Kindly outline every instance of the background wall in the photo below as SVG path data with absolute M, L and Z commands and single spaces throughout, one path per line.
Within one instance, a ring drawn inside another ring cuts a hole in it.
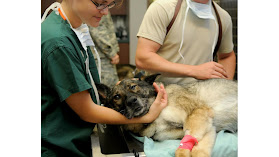
M 236 57 L 237 61 L 235 78 L 237 81 L 238 61 L 238 56 L 237 58 L 238 50 L 238 42 L 237 38 L 238 38 L 237 34 L 238 24 L 237 7 L 237 0 L 217 0 L 219 1 L 219 5 L 229 13 L 232 19 L 233 25 L 233 36 L 234 50 L 235 54 L 236 52 Z
M 137 43 L 138 40 L 136 36 L 140 26 L 142 20 L 147 9 L 148 5 L 147 0 L 130 0 L 129 10 L 129 14 L 130 36 L 130 64 L 135 65 L 135 55 L 136 51 Z

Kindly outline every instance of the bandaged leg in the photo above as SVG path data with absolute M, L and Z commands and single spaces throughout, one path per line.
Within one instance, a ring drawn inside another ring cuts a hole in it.
M 180 147 L 176 150 L 175 156 L 178 157 L 190 157 L 191 153 L 192 147 L 196 147 L 201 144 L 197 143 L 201 141 L 202 141 L 205 136 L 209 139 L 208 140 L 212 139 L 214 144 L 215 135 L 216 135 L 215 130 L 215 129 L 212 125 L 214 114 L 214 113 L 211 108 L 206 107 L 202 107 L 194 110 L 190 116 L 187 119 L 184 124 L 183 130 L 185 131 L 185 135 L 186 135 L 184 138 L 188 138 L 188 145 L 191 140 L 193 145 L 193 146 L 188 147 L 184 148 Z M 205 153 L 193 153 L 193 155 L 198 154 L 209 154 L 210 157 L 210 154 L 206 146 L 204 147 L 203 143 L 207 143 L 206 142 L 202 142 L 200 149 L 199 148 L 197 152 L 198 152 L 205 147 Z M 190 135 L 190 136 L 187 137 L 187 135 Z M 214 135 L 212 135 L 214 131 Z M 194 140 L 195 142 L 194 144 L 193 142 Z M 181 141 L 184 142 L 186 141 Z
M 190 157 L 191 155 L 191 151 L 194 146 L 194 145 L 198 144 L 198 142 L 196 138 L 191 136 L 192 135 L 185 135 L 181 141 L 179 146 L 175 153 L 175 156 L 178 157 Z
M 207 132 L 205 135 L 199 142 L 192 150 L 191 155 L 193 157 L 210 157 L 211 155 L 212 150 L 215 142 L 216 135 L 216 131 L 214 127 L 212 127 L 211 131 Z

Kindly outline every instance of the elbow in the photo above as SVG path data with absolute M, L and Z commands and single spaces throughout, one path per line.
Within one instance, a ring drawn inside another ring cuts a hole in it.
M 136 58 L 135 61 L 136 67 L 139 69 L 143 69 L 143 63 L 140 59 Z
M 229 53 L 222 53 L 218 54 L 218 60 L 224 60 L 229 58 L 230 59 L 235 59 L 236 57 L 234 51 L 233 51 Z
M 148 63 L 146 58 L 138 57 L 136 57 L 135 60 L 136 67 L 139 69 L 148 70 Z
M 100 120 L 96 119 L 97 118 L 93 118 L 90 116 L 80 116 L 80 119 L 83 121 L 90 123 L 100 123 Z
M 79 116 L 82 121 L 83 119 L 83 121 L 92 123 L 91 118 L 88 117 L 90 116 Z

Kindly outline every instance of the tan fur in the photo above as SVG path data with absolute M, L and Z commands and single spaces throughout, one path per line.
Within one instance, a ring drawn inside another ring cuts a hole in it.
M 199 85 L 193 83 L 193 86 L 187 85 L 187 87 L 173 84 L 165 87 L 168 95 L 168 106 L 164 109 L 156 120 L 146 128 L 139 132 L 141 136 L 153 137 L 155 140 L 182 139 L 184 135 L 190 135 L 196 138 L 200 142 L 196 145 L 195 145 L 192 151 L 180 149 L 176 150 L 175 157 L 210 157 L 212 149 L 213 148 L 216 136 L 216 130 L 215 126 L 216 124 L 219 130 L 224 129 L 231 130 L 231 126 L 233 126 L 233 130 L 237 129 L 237 93 L 236 84 L 229 81 L 223 81 L 219 85 L 218 80 L 210 83 L 206 83 Z M 169 122 L 180 124 L 182 124 L 181 129 L 177 128 L 170 129 Z M 229 109 L 222 109 L 229 102 L 232 106 L 228 105 Z M 223 97 L 228 99 L 227 103 L 226 100 L 214 100 L 214 98 L 223 99 Z M 218 116 L 216 121 L 214 124 L 215 112 Z M 219 91 L 210 91 L 217 88 Z M 213 94 L 218 94 L 220 93 L 219 97 Z M 225 90 L 219 86 L 224 86 Z M 228 128 L 225 127 L 228 123 Z M 227 91 L 226 89 L 230 90 L 232 91 Z M 211 96 L 214 96 L 213 100 Z M 224 117 L 230 117 L 227 119 Z
M 175 156 L 178 157 L 187 157 L 191 156 L 191 151 L 187 149 L 178 148 L 175 153 Z
M 210 157 L 212 149 L 214 145 L 217 132 L 221 130 L 228 130 L 233 132 L 237 131 L 237 84 L 236 82 L 223 79 L 210 79 L 212 80 L 201 81 L 190 83 L 186 85 L 175 85 L 177 84 L 166 85 L 165 89 L 168 95 L 168 106 L 163 110 L 155 121 L 147 125 L 139 124 L 125 126 L 125 129 L 130 130 L 143 136 L 151 137 L 155 140 L 161 141 L 171 139 L 181 139 L 186 135 L 190 135 L 194 137 L 198 140 L 198 144 L 195 145 L 191 151 L 178 148 L 175 154 L 176 157 Z M 144 98 L 146 103 L 146 96 L 141 96 L 145 93 L 153 93 L 148 90 L 153 89 L 152 82 L 149 82 L 150 87 L 141 82 L 126 80 L 112 90 L 116 93 L 126 90 L 122 94 L 123 102 L 127 101 L 126 95 L 130 92 L 138 100 L 134 102 L 142 102 Z M 155 99 L 155 96 L 151 96 L 148 100 L 147 104 L 151 105 Z M 136 103 L 132 105 L 135 107 L 146 105 L 142 103 Z M 130 88 L 137 84 L 139 85 L 134 88 Z

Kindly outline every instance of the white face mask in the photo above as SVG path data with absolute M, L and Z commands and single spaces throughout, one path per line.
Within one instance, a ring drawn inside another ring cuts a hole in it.
M 200 18 L 205 19 L 214 19 L 214 17 L 211 10 L 212 7 L 211 0 L 207 1 L 209 2 L 205 4 L 195 2 L 191 0 L 185 0 L 187 1 L 187 5 L 189 6 L 194 13 L 196 15 Z
M 212 13 L 211 9 L 212 3 L 211 5 L 211 0 L 209 0 L 207 4 L 198 3 L 194 2 L 191 0 L 186 0 L 188 6 L 187 7 L 185 11 L 185 15 L 183 24 L 182 35 L 183 33 L 182 37 L 179 50 L 178 51 L 180 56 L 183 60 L 184 65 L 185 64 L 185 60 L 182 54 L 181 53 L 181 49 L 183 45 L 184 39 L 184 35 L 185 27 L 187 16 L 190 7 L 194 14 L 196 15 L 200 18 L 205 19 L 213 19 L 215 23 L 216 27 L 216 32 L 213 45 L 212 46 L 212 54 L 213 54 L 216 43 L 217 42 L 218 26 L 217 22 L 213 14 Z M 208 59 L 211 61 L 214 59 L 212 58 Z

